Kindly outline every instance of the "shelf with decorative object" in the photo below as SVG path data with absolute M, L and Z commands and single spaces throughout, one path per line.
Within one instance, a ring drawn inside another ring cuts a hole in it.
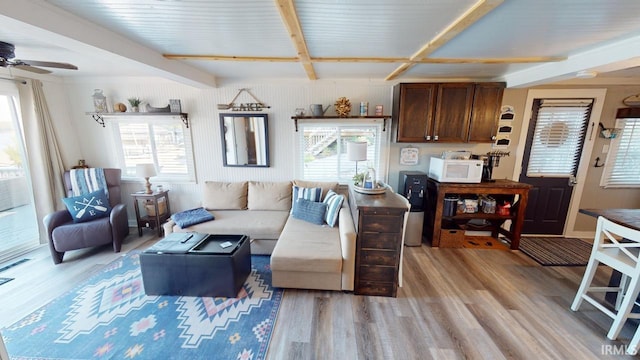
M 160 112 L 123 112 L 107 113 L 87 112 L 86 115 L 91 115 L 94 120 L 99 124 L 105 127 L 104 119 L 110 117 L 136 117 L 140 116 L 147 117 L 151 116 L 156 117 L 179 117 L 183 123 L 188 129 L 189 125 L 188 118 L 188 113 Z
M 361 116 L 357 115 L 347 116 L 343 117 L 335 115 L 336 116 L 292 116 L 291 119 L 293 119 L 295 124 L 295 131 L 298 132 L 298 120 L 324 120 L 331 119 L 336 120 L 336 119 L 340 120 L 351 119 L 384 119 L 383 126 L 383 131 L 386 131 L 386 120 L 393 117 L 390 115 L 375 115 Z

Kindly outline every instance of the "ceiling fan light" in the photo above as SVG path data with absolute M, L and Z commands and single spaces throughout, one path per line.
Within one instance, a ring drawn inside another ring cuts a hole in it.
M 599 74 L 595 71 L 583 70 L 579 71 L 578 71 L 575 76 L 576 78 L 587 79 L 596 77 Z

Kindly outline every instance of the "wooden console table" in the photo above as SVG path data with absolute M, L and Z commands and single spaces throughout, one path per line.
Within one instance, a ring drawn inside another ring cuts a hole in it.
M 528 193 L 533 185 L 507 180 L 496 180 L 492 182 L 470 183 L 442 183 L 430 178 L 427 182 L 428 201 L 428 207 L 425 220 L 425 234 L 431 241 L 432 246 L 439 247 L 443 220 L 460 221 L 475 219 L 486 219 L 495 226 L 493 237 L 503 233 L 510 241 L 510 247 L 513 251 L 519 248 L 520 237 L 528 198 Z M 519 197 L 516 203 L 512 205 L 510 215 L 489 214 L 480 212 L 476 213 L 461 213 L 447 217 L 443 216 L 443 207 L 446 194 L 469 195 L 518 195 Z M 500 226 L 507 220 L 512 221 L 509 231 Z
M 406 201 L 399 195 L 389 190 L 382 194 L 374 195 L 369 195 L 358 193 L 350 185 L 348 198 L 350 208 L 357 234 L 356 243 L 355 275 L 354 294 L 359 295 L 385 296 L 396 297 L 400 274 L 401 252 L 403 236 L 404 218 L 409 209 Z

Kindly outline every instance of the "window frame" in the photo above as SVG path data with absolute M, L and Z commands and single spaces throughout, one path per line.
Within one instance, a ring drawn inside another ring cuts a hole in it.
M 600 181 L 600 186 L 607 188 L 640 188 L 640 178 L 636 179 L 632 182 L 621 183 L 613 182 L 612 177 L 617 166 L 616 160 L 618 160 L 617 155 L 621 150 L 628 150 L 634 144 L 638 144 L 640 141 L 640 118 L 618 118 L 615 122 L 615 126 L 617 133 L 616 137 L 611 139 L 609 150 L 606 156 L 604 169 L 603 169 Z M 622 144 L 623 138 L 625 137 L 624 132 L 626 124 L 622 124 L 630 121 L 633 122 L 632 128 L 633 132 L 630 136 L 629 141 Z M 618 166 L 628 167 L 631 164 L 625 163 Z M 640 145 L 635 145 L 635 148 L 640 147 Z
M 382 118 L 378 119 L 363 119 L 351 120 L 353 119 L 320 120 L 312 119 L 298 122 L 298 132 L 295 142 L 295 170 L 296 178 L 312 181 L 336 181 L 343 185 L 351 183 L 351 178 L 347 179 L 306 179 L 304 176 L 304 143 L 304 129 L 311 127 L 336 127 L 340 129 L 356 129 L 359 127 L 375 127 L 378 140 L 373 146 L 377 162 L 374 167 L 379 181 L 387 182 L 388 166 L 388 158 L 390 138 L 390 132 L 385 123 L 385 119 Z M 368 160 L 358 162 L 358 168 L 359 172 L 363 172 L 372 160 Z M 346 148 L 343 152 L 346 154 Z
M 112 120 L 112 136 L 114 145 L 116 161 L 119 168 L 123 169 L 122 176 L 122 180 L 139 180 L 134 171 L 129 173 L 127 170 L 125 155 L 125 149 L 123 145 L 120 128 L 120 124 L 145 124 L 149 129 L 150 138 L 149 140 L 151 151 L 151 159 L 144 162 L 154 162 L 158 175 L 154 177 L 157 181 L 188 182 L 196 182 L 195 158 L 193 148 L 193 138 L 191 132 L 191 128 L 185 126 L 183 122 L 178 117 L 170 116 L 133 116 L 129 117 L 123 116 Z M 178 174 L 162 173 L 159 165 L 157 149 L 158 145 L 153 137 L 154 129 L 156 125 L 167 125 L 178 126 L 182 129 L 182 133 L 184 144 L 184 151 L 187 173 L 182 175 Z

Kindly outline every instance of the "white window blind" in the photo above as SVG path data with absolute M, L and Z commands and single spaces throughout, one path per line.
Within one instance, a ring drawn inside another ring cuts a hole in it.
M 154 163 L 158 172 L 158 178 L 182 181 L 195 181 L 195 173 L 191 139 L 190 133 L 180 120 L 172 119 L 121 119 L 114 122 L 115 136 L 118 152 L 119 165 L 123 170 L 123 177 L 136 178 L 136 165 L 140 163 Z
M 526 175 L 530 177 L 567 177 L 575 175 L 582 150 L 582 146 L 593 100 L 572 99 L 566 100 L 544 99 L 537 103 L 538 105 L 535 128 Z
M 372 166 L 380 178 L 384 170 L 381 165 L 381 150 L 384 141 L 383 139 L 382 124 L 349 124 L 305 123 L 299 125 L 298 138 L 299 150 L 299 173 L 301 178 L 308 180 L 329 181 L 337 181 L 341 183 L 347 183 L 351 181 L 356 172 L 356 162 L 347 160 L 346 143 L 350 141 L 367 141 L 367 160 L 358 162 L 358 171 L 362 172 Z
M 640 119 L 634 118 L 626 118 L 624 119 L 617 119 L 615 127 L 619 129 L 617 135 L 611 142 L 610 149 L 605 162 L 605 167 L 600 184 L 605 187 L 640 187 Z

